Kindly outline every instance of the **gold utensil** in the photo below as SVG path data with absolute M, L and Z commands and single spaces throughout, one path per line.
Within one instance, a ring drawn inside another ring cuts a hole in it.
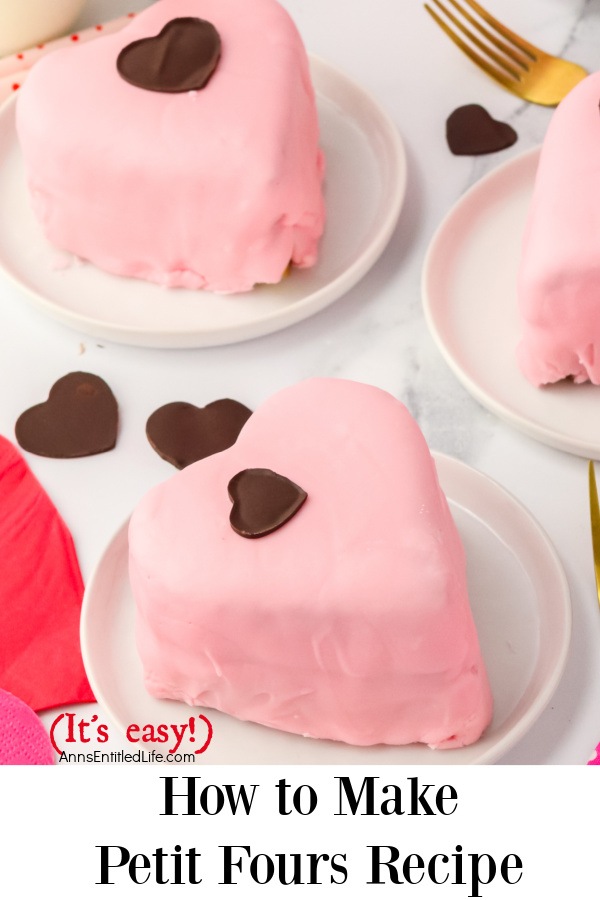
M 446 0 L 446 5 L 440 0 L 431 1 L 446 17 L 448 22 L 440 16 L 436 9 L 425 2 L 425 8 L 437 23 L 458 47 L 477 65 L 506 89 L 525 100 L 545 106 L 555 106 L 580 81 L 588 74 L 582 67 L 569 61 L 549 55 L 520 37 L 493 17 L 474 0 L 462 0 L 462 5 L 456 0 Z M 450 9 L 449 5 L 461 15 L 462 20 Z M 470 43 L 464 40 L 461 34 L 465 36 Z
M 589 488 L 590 510 L 594 566 L 598 599 L 600 605 L 600 509 L 597 490 L 595 474 L 594 464 L 591 460 L 589 463 Z

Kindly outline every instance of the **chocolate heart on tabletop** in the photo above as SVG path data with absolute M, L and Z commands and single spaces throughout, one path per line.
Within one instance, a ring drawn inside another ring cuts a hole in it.
M 59 379 L 52 387 L 47 400 L 28 409 L 18 418 L 15 428 L 16 439 L 22 448 L 37 455 L 54 458 L 75 458 L 110 451 L 115 445 L 117 436 L 118 410 L 116 399 L 106 382 L 96 375 L 82 372 L 73 372 Z
M 200 408 L 185 402 L 172 402 L 157 409 L 147 420 L 146 429 L 147 437 L 151 445 L 161 457 L 181 470 L 192 463 L 226 449 L 234 444 L 243 426 L 252 414 L 251 410 L 239 402 L 229 399 L 220 399 Z
M 509 147 L 517 141 L 517 134 L 509 124 L 493 119 L 485 108 L 477 104 L 469 104 L 457 108 L 448 118 L 446 124 L 446 134 L 448 145 L 452 153 L 456 155 L 479 155 L 496 152 Z
M 72 538 L 60 515 L 16 448 L 6 438 L 0 437 L 0 600 L 0 688 L 18 697 L 35 711 L 57 706 L 95 700 L 84 670 L 80 649 L 79 622 L 84 587 Z

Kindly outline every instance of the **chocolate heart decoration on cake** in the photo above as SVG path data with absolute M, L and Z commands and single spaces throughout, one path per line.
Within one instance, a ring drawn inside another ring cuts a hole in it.
M 19 698 L 34 710 L 41 710 L 61 705 L 93 701 L 94 697 L 85 673 L 80 648 L 79 625 L 84 587 L 72 538 L 60 515 L 16 448 L 5 438 L 0 437 L 0 643 L 0 687 Z
M 243 426 L 252 414 L 251 410 L 239 402 L 229 399 L 220 399 L 200 408 L 186 402 L 172 402 L 157 409 L 147 420 L 146 433 L 150 444 L 159 455 L 179 469 L 183 469 L 192 463 L 228 448 L 234 444 Z
M 90 373 L 74 372 L 59 379 L 51 389 L 47 401 L 34 406 L 22 413 L 15 426 L 16 439 L 22 448 L 37 455 L 54 458 L 73 458 L 92 455 L 110 450 L 116 443 L 118 419 L 118 407 L 114 395 L 104 380 Z
M 446 134 L 448 145 L 452 153 L 456 155 L 480 155 L 505 149 L 515 143 L 518 135 L 510 125 L 493 119 L 484 107 L 477 104 L 469 104 L 457 108 L 448 118 L 446 124 Z
M 228 487 L 229 495 L 233 503 L 230 518 L 231 527 L 243 537 L 252 538 L 262 537 L 278 529 L 296 514 L 307 498 L 307 494 L 303 489 L 287 478 L 269 469 L 254 468 L 241 471 L 230 480 Z
M 221 51 L 221 42 L 219 34 L 212 23 L 196 17 L 180 17 L 172 20 L 165 25 L 158 35 L 135 41 L 123 48 L 117 57 L 117 68 L 121 77 L 129 83 L 145 90 L 168 93 L 178 93 L 201 89 L 206 86 L 217 66 Z

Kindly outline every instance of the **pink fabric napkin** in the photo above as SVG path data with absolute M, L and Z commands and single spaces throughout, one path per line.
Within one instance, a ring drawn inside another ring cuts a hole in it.
M 83 583 L 71 535 L 49 498 L 14 445 L 0 436 L 0 688 L 13 694 L 34 710 L 94 700 L 84 669 L 80 649 L 79 628 Z
M 587 764 L 590 765 L 600 765 L 600 744 L 598 744 L 596 748 L 594 757 L 593 757 L 589 760 Z
M 0 765 L 50 765 L 54 763 L 54 754 L 49 737 L 36 713 L 22 701 L 8 692 L 0 689 Z

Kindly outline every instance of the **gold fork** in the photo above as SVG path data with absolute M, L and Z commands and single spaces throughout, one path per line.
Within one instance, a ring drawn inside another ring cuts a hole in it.
M 549 55 L 520 37 L 493 17 L 474 0 L 463 0 L 463 6 L 456 0 L 446 0 L 463 18 L 461 19 L 439 0 L 431 1 L 447 17 L 447 23 L 434 8 L 425 2 L 425 8 L 454 43 L 476 64 L 505 88 L 522 99 L 545 106 L 555 106 L 580 81 L 588 74 L 582 67 L 572 62 Z M 463 7 L 469 7 L 476 16 Z M 471 42 L 464 41 L 462 34 Z M 485 37 L 484 42 L 478 35 Z
M 596 585 L 599 605 L 600 603 L 600 510 L 596 482 L 594 465 L 593 461 L 589 461 L 588 469 L 590 514 L 591 524 L 593 557 Z

